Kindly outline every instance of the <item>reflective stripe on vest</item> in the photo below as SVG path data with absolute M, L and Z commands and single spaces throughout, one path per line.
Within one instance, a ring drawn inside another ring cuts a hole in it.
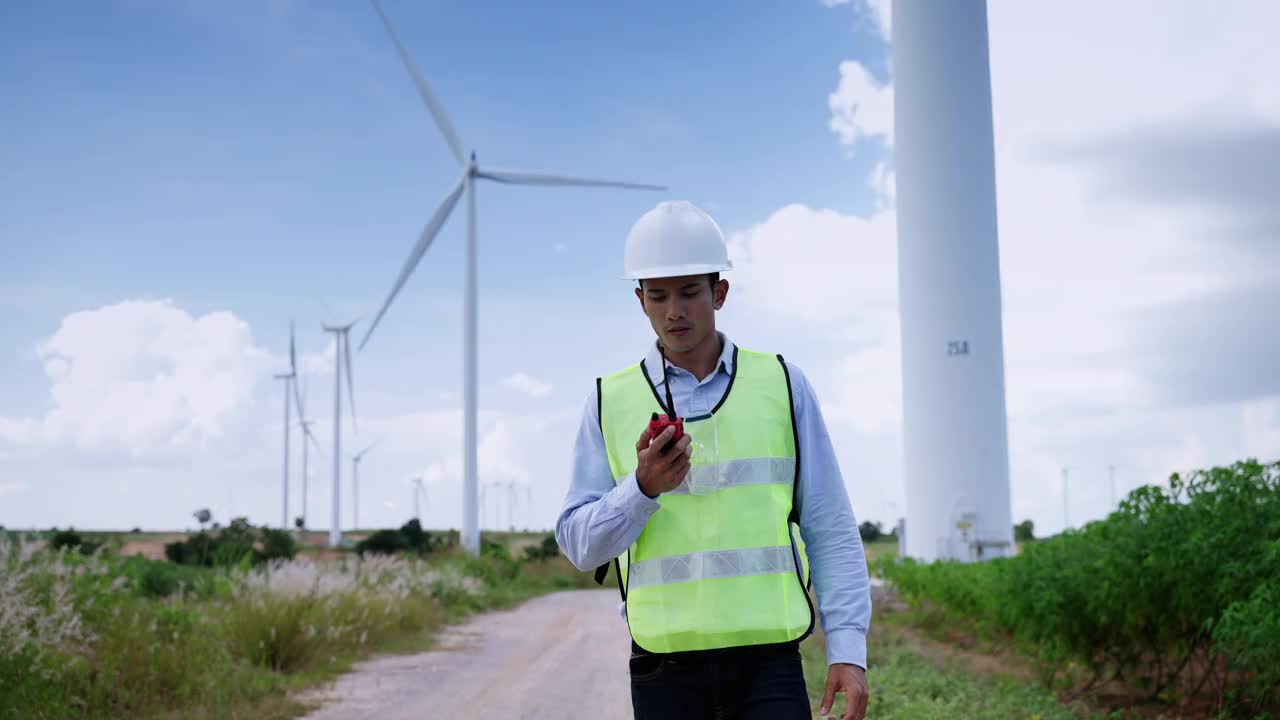
M 796 470 L 795 460 L 791 458 L 751 458 L 720 463 L 717 465 L 700 465 L 691 467 L 689 477 L 669 493 L 688 494 L 691 486 L 708 487 L 719 489 L 749 485 L 777 484 L 790 486 L 794 481 Z
M 631 563 L 628 577 L 631 589 L 692 581 L 780 573 L 792 574 L 797 570 L 791 545 L 769 547 L 695 553 L 644 560 Z
M 652 652 L 677 652 L 796 641 L 813 631 L 815 616 L 805 587 L 808 565 L 792 511 L 799 460 L 789 380 L 781 357 L 737 349 L 728 390 L 713 414 L 685 421 L 685 429 L 696 445 L 690 473 L 679 487 L 658 497 L 660 507 L 624 556 L 618 557 L 631 635 L 639 646 Z M 614 482 L 626 479 L 637 467 L 635 444 L 653 412 L 664 412 L 642 364 L 600 379 L 600 419 Z

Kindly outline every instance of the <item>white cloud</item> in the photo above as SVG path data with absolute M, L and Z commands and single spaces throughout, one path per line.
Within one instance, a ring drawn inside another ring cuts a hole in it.
M 837 89 L 828 96 L 828 106 L 832 114 L 829 126 L 843 144 L 852 145 L 865 138 L 883 138 L 889 145 L 893 144 L 893 91 L 891 85 L 885 85 L 876 80 L 862 64 L 854 61 L 844 61 L 839 65 L 840 79 Z
M 27 490 L 29 486 L 25 483 L 19 482 L 0 482 L 0 498 L 7 496 L 20 494 Z
M 854 10 L 860 21 L 867 22 L 875 26 L 884 38 L 890 37 L 891 15 L 891 0 L 860 0 L 854 6 Z M 828 8 L 833 8 L 850 4 L 851 0 L 819 0 L 822 5 Z
M 13 419 L 0 417 L 0 439 L 16 445 L 27 445 L 35 441 L 39 427 L 37 422 L 27 419 Z
M 869 181 L 869 185 L 877 200 L 878 210 L 892 209 L 896 198 L 896 174 L 888 168 L 887 164 L 883 161 L 876 164 Z
M 503 385 L 521 392 L 535 398 L 547 397 L 553 390 L 553 385 L 538 380 L 523 372 L 517 372 L 503 379 Z
M 522 459 L 522 452 L 508 420 L 498 417 L 481 437 L 477 446 L 478 474 L 482 484 L 497 481 L 527 484 L 532 476 L 528 467 Z M 427 485 L 456 484 L 462 480 L 462 455 L 456 454 L 444 460 L 433 462 L 421 471 Z
M 1159 205 L 1134 197 L 1124 185 L 1101 186 L 1096 168 L 1052 159 L 1054 148 L 1110 140 L 1157 127 L 1179 127 L 1188 134 L 1211 128 L 1280 127 L 1280 91 L 1267 68 L 1280 65 L 1280 51 L 1267 30 L 1280 22 L 1280 7 L 1261 1 L 1223 6 L 1083 3 L 1049 13 L 1025 3 L 993 3 L 989 10 L 1011 465 L 1016 513 L 1053 530 L 1061 524 L 1061 465 L 1074 465 L 1071 515 L 1075 522 L 1106 510 L 1106 465 L 1124 465 L 1122 489 L 1161 480 L 1172 471 L 1231 461 L 1247 455 L 1280 456 L 1280 399 L 1263 397 L 1240 403 L 1178 405 L 1154 375 L 1151 357 L 1134 352 L 1152 313 L 1170 313 L 1262 276 L 1263 267 L 1241 269 L 1225 261 L 1223 247 L 1232 233 L 1233 208 L 1211 205 L 1207 199 Z M 831 355 L 826 368 L 830 418 L 853 428 L 844 445 L 865 434 L 892 433 L 900 419 L 893 223 L 894 174 L 884 162 L 875 164 L 867 184 L 880 195 L 882 212 L 869 220 L 788 207 L 738 238 L 743 284 L 761 296 L 755 308 L 803 326 L 825 323 Z M 841 84 L 828 99 L 832 128 L 843 145 L 880 135 L 892 148 L 892 86 L 880 86 L 862 65 L 848 60 L 840 65 Z M 850 283 L 817 283 L 804 271 L 820 261 Z M 1231 373 L 1231 356 L 1205 352 L 1178 362 L 1220 364 L 1220 373 Z M 878 226 L 877 243 L 854 246 L 842 239 Z M 877 16 L 888 38 L 888 2 L 865 7 Z M 1079 52 L 1079 37 L 1090 37 L 1088 53 Z M 864 277 L 868 262 L 885 271 Z
M 213 312 L 196 317 L 166 301 L 132 300 L 68 315 L 56 332 L 35 348 L 50 382 L 51 407 L 42 419 L 0 419 L 0 436 L 14 443 L 62 446 L 142 457 L 201 447 L 223 436 L 253 403 L 253 391 L 258 382 L 269 376 L 277 362 L 271 354 L 255 345 L 247 324 L 229 312 Z
M 868 218 L 842 215 L 832 210 L 818 210 L 796 204 L 780 208 L 760 224 L 729 236 L 729 252 L 735 267 L 732 277 L 736 303 L 769 314 L 784 316 L 803 323 L 826 327 L 838 322 L 847 337 L 868 339 L 879 336 L 878 326 L 863 321 L 871 315 L 896 311 L 896 230 L 892 213 L 884 213 Z
M 334 365 L 336 342 L 333 335 L 326 334 L 327 339 L 326 346 L 321 350 L 311 353 L 299 352 L 297 359 L 297 371 L 300 377 L 307 376 L 332 376 Z
M 512 428 L 512 421 L 499 417 L 481 436 L 477 449 L 479 491 L 483 497 L 480 509 L 482 527 L 495 527 L 512 522 L 522 527 L 530 525 L 535 511 L 529 501 L 534 475 L 526 458 L 523 444 Z M 433 462 L 421 471 L 427 488 L 429 503 L 442 506 L 451 514 L 455 513 L 462 495 L 462 461 L 459 453 L 442 460 Z M 540 503 L 546 509 L 560 498 L 543 496 Z M 516 504 L 508 508 L 508 492 Z M 542 514 L 546 519 L 553 516 Z

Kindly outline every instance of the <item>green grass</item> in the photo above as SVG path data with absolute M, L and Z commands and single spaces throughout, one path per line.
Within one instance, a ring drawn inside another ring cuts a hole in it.
M 940 669 L 907 649 L 901 638 L 890 631 L 873 630 L 868 643 L 870 669 L 867 676 L 870 699 L 867 716 L 876 720 L 1073 720 L 1102 718 L 1083 711 L 1077 712 L 1059 702 L 1052 694 L 1036 685 L 1010 678 L 980 677 L 957 668 Z M 813 715 L 817 717 L 826 682 L 827 670 L 825 641 L 819 631 L 801 647 Z M 842 695 L 837 697 L 830 716 L 839 718 L 845 708 L 845 699 Z
M 431 648 L 440 629 L 475 612 L 510 607 L 533 596 L 555 590 L 589 586 L 591 576 L 577 571 L 562 557 L 533 561 L 498 555 L 474 558 L 454 553 L 438 553 L 423 561 L 358 560 L 354 555 L 319 563 L 297 562 L 246 570 L 182 567 L 161 561 L 38 551 L 0 541 L 0 648 L 0 720 L 61 720 L 65 718 L 166 718 L 261 718 L 286 720 L 306 710 L 290 693 L 329 680 L 375 652 L 409 652 Z
M 864 543 L 864 551 L 868 566 L 872 565 L 881 557 L 897 557 L 898 553 L 898 544 L 896 540 L 892 539 L 882 539 L 872 542 Z

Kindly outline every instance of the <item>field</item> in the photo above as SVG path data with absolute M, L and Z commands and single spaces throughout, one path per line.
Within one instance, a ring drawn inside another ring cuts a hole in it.
M 25 539 L 0 532 L 0 719 L 53 720 L 64 718 L 291 718 L 304 709 L 293 691 L 320 683 L 376 651 L 410 651 L 429 648 L 440 629 L 474 612 L 509 607 L 536 594 L 590 584 L 590 575 L 576 571 L 559 554 L 546 554 L 546 534 L 484 535 L 486 551 L 478 558 L 462 555 L 442 537 L 425 556 L 366 555 L 328 550 L 309 535 L 292 559 L 253 560 L 262 553 L 246 554 L 224 566 L 182 565 L 153 558 L 171 541 L 193 538 L 181 533 L 84 533 L 79 545 L 52 552 L 46 549 L 47 539 Z M 76 550 L 92 543 L 104 543 L 89 554 Z
M 1123 719 L 1270 720 L 1280 714 L 1280 465 L 1247 462 L 1171 478 L 1169 486 L 1135 489 L 1112 516 L 1067 534 L 1023 544 L 1017 556 L 978 564 L 920 563 L 899 558 L 893 540 L 865 544 L 872 570 L 891 584 L 873 589 L 875 602 L 869 646 L 870 718 Z M 399 543 L 408 555 L 380 556 L 328 549 L 324 532 L 306 533 L 296 547 L 285 533 L 233 525 L 216 536 L 181 533 L 41 533 L 31 540 L 0 532 L 0 720 L 80 718 L 292 718 L 303 710 L 296 691 L 332 677 L 374 653 L 428 649 L 442 628 L 474 612 L 510 607 L 538 593 L 593 585 L 590 575 L 571 568 L 547 533 L 484 533 L 481 558 L 458 553 L 456 533 L 424 533 L 413 522 L 396 531 L 346 533 L 354 541 Z M 825 646 L 820 632 L 801 647 L 811 699 L 816 710 L 826 682 Z M 67 545 L 56 553 L 43 548 L 50 543 Z
M 897 620 L 920 630 L 932 641 L 980 652 L 1064 698 L 1080 699 L 1117 717 L 1168 718 L 1270 718 L 1280 711 L 1280 465 L 1246 461 L 1170 478 L 1168 487 L 1148 486 L 1134 490 L 1111 516 L 1068 533 L 1025 545 L 1016 557 L 972 565 L 947 562 L 927 564 L 887 557 L 875 561 L 876 570 L 890 581 L 908 607 Z

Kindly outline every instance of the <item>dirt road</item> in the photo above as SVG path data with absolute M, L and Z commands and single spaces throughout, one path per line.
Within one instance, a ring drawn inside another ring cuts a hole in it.
M 306 700 L 322 700 L 325 704 L 305 720 L 460 720 L 480 717 L 531 720 L 628 720 L 632 717 L 628 673 L 629 638 L 626 625 L 617 612 L 617 591 L 572 591 L 536 598 L 516 610 L 486 614 L 444 633 L 436 650 L 420 654 L 382 658 L 358 664 L 352 672 L 339 678 L 333 685 L 304 696 Z

